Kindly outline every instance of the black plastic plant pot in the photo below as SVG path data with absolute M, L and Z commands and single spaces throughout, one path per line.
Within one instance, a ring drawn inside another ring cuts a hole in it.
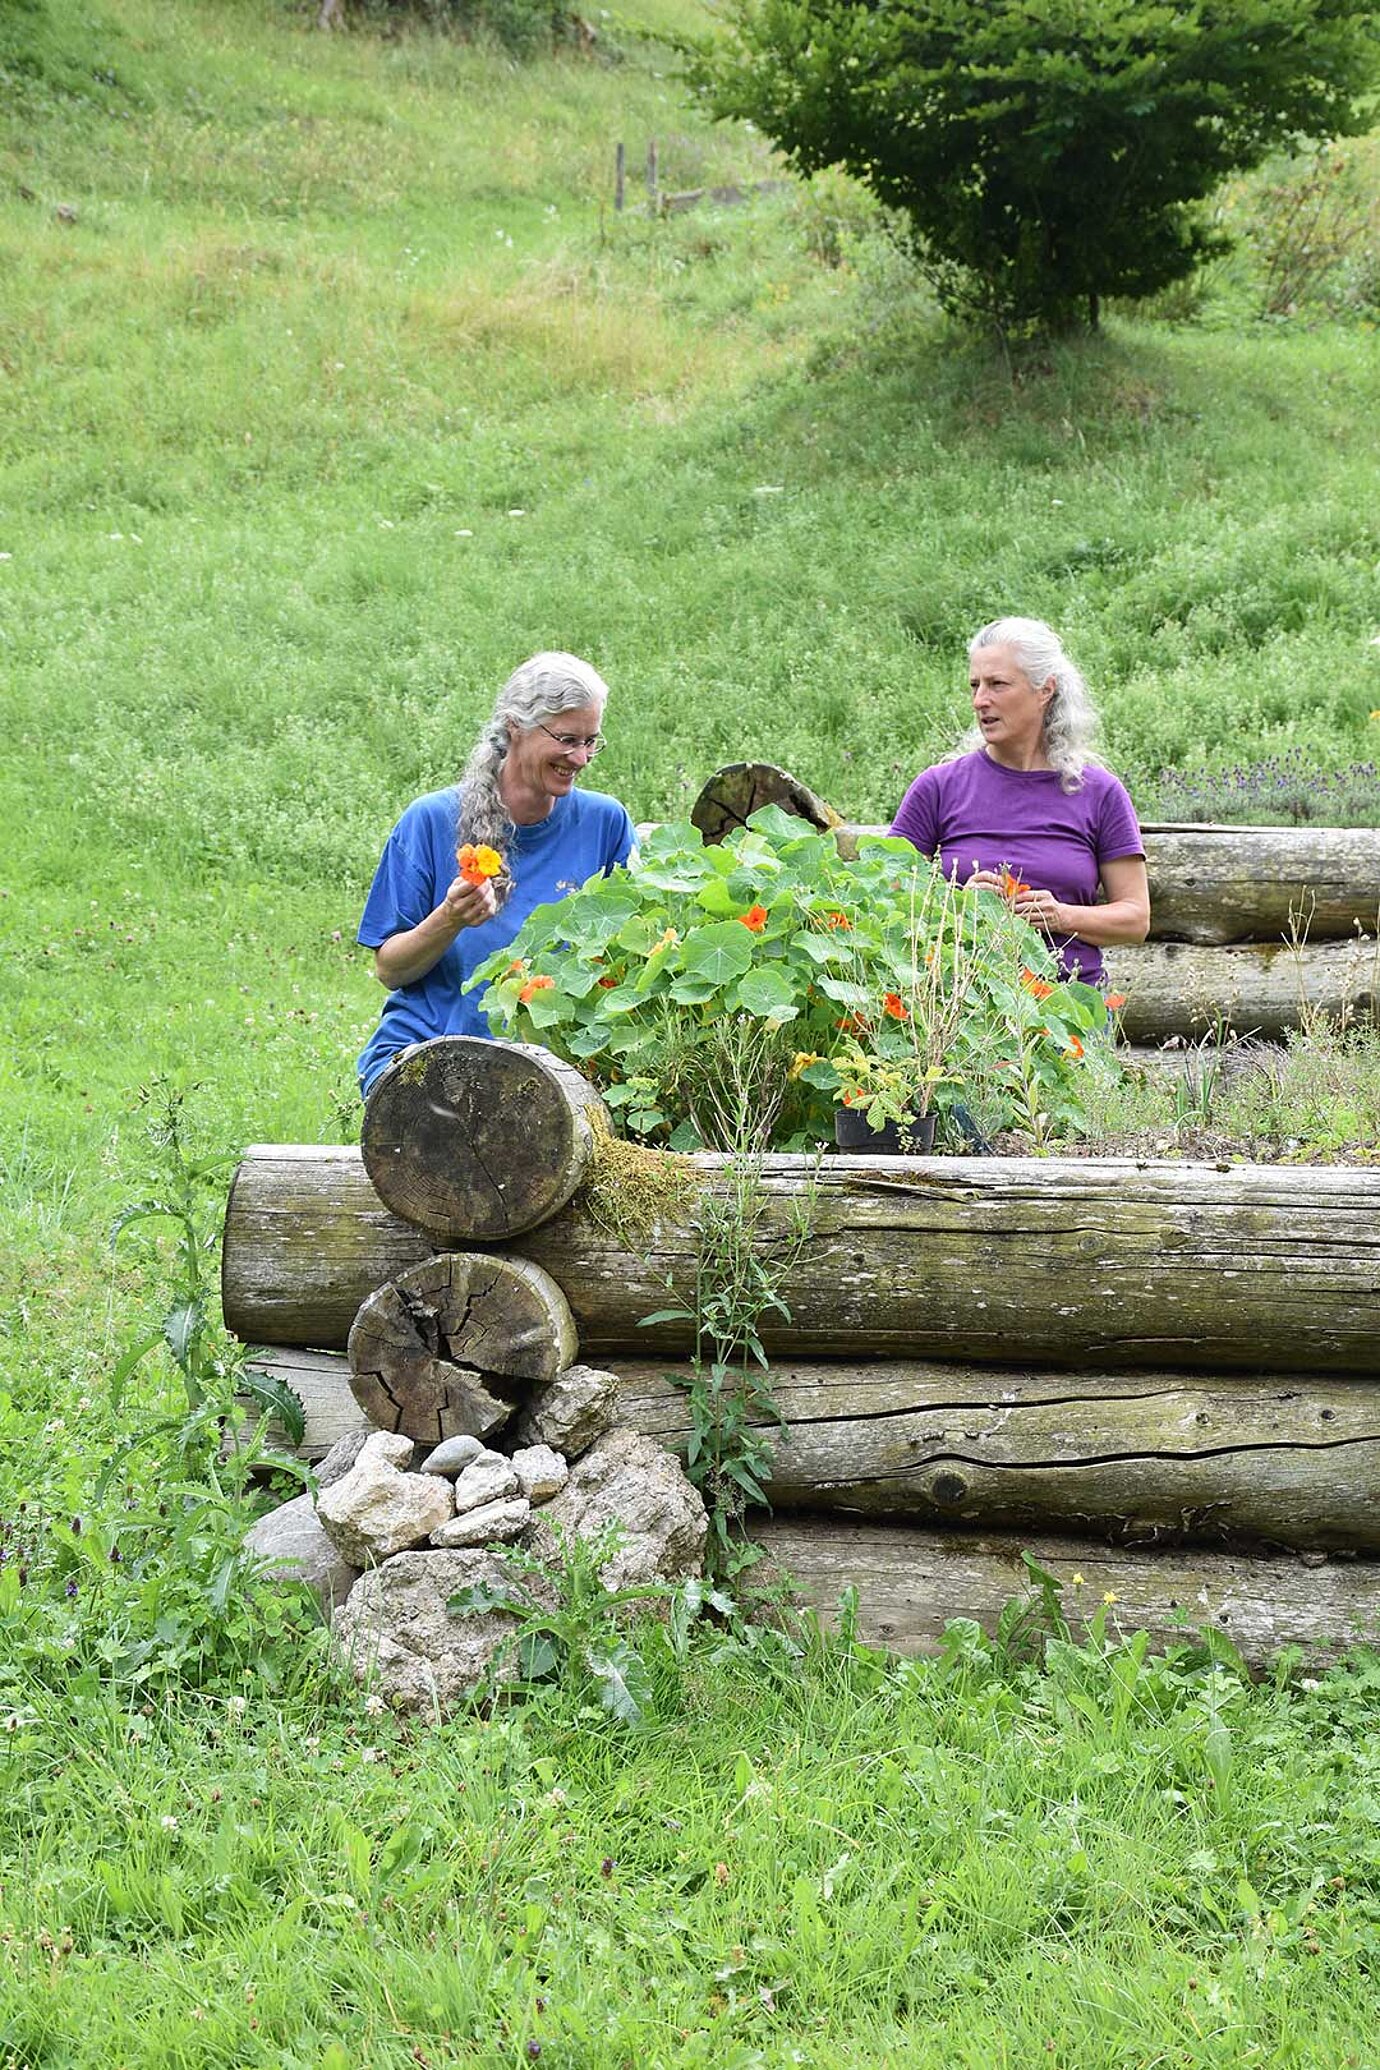
M 937 1117 L 934 1109 L 922 1115 L 913 1115 L 905 1122 L 889 1122 L 876 1129 L 869 1124 L 865 1109 L 836 1106 L 835 1111 L 835 1138 L 838 1149 L 864 1154 L 927 1155 L 933 1151 Z

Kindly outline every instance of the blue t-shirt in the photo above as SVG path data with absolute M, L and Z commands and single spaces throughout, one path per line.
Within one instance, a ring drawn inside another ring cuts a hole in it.
M 452 1033 L 488 1038 L 492 1032 L 481 1008 L 482 988 L 462 995 L 461 987 L 486 956 L 510 942 L 534 907 L 557 900 L 628 859 L 635 842 L 634 828 L 623 806 L 607 795 L 573 790 L 555 800 L 548 816 L 536 824 L 517 827 L 509 845 L 510 895 L 495 917 L 480 926 L 464 928 L 426 975 L 389 993 L 379 1025 L 357 1062 L 364 1094 L 391 1058 L 409 1045 Z M 387 841 L 369 893 L 357 937 L 362 946 L 377 948 L 392 936 L 416 926 L 440 904 L 457 873 L 458 788 L 453 787 L 421 797 L 406 810 Z

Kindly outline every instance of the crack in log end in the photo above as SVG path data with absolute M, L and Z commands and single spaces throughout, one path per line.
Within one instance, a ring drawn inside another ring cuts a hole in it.
M 420 1347 L 431 1357 L 444 1356 L 443 1347 L 444 1338 L 438 1311 L 436 1305 L 411 1289 L 397 1288 L 397 1296 L 407 1322 L 410 1326 Z

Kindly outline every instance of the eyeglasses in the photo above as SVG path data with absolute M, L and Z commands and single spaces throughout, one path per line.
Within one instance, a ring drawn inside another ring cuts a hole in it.
M 606 744 L 605 738 L 601 733 L 585 736 L 557 733 L 540 722 L 536 722 L 539 729 L 545 733 L 566 751 L 584 750 L 592 757 L 600 753 Z

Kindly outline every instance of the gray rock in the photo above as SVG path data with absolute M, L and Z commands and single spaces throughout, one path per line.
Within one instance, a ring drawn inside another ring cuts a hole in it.
M 572 1365 L 551 1381 L 535 1387 L 516 1429 L 517 1444 L 526 1448 L 543 1443 L 564 1454 L 572 1462 L 617 1422 L 618 1384 L 615 1375 L 589 1366 Z
M 319 1521 L 312 1496 L 304 1493 L 258 1519 L 244 1537 L 245 1549 L 269 1564 L 269 1578 L 299 1581 L 310 1587 L 326 1617 L 347 1598 L 360 1570 L 343 1559 Z
M 314 1469 L 318 1489 L 324 1489 L 335 1484 L 351 1470 L 368 1439 L 378 1433 L 371 1424 L 363 1424 L 359 1429 L 349 1432 L 333 1444 Z
M 500 1555 L 481 1550 L 407 1551 L 361 1577 L 334 1621 L 334 1633 L 358 1682 L 373 1686 L 397 1709 L 435 1714 L 470 1697 L 492 1663 L 497 1680 L 512 1680 L 518 1670 L 513 1646 L 495 1662 L 494 1657 L 513 1635 L 517 1620 L 511 1613 L 496 1611 L 473 1617 L 455 1617 L 446 1609 L 449 1598 L 461 1588 L 482 1584 L 513 1586 L 514 1578 Z M 554 1593 L 541 1576 L 521 1576 L 523 1594 L 547 1608 L 554 1607 Z
M 457 1514 L 490 1504 L 521 1492 L 519 1480 L 510 1460 L 501 1454 L 485 1450 L 464 1469 L 454 1484 L 454 1507 Z
M 419 1471 L 454 1478 L 479 1457 L 484 1449 L 479 1438 L 466 1434 L 446 1439 L 427 1454 L 420 1464 Z
M 430 1542 L 437 1547 L 452 1548 L 511 1542 L 521 1536 L 530 1521 L 532 1508 L 524 1496 L 515 1496 L 509 1499 L 494 1501 L 456 1516 L 433 1532 Z
M 455 1513 L 452 1486 L 445 1478 L 401 1470 L 413 1458 L 412 1440 L 403 1434 L 375 1433 L 369 1438 L 350 1472 L 320 1494 L 317 1506 L 319 1520 L 343 1557 L 356 1567 L 372 1566 L 406 1549 L 424 1544 L 437 1527 Z
M 565 1489 L 535 1513 L 529 1543 L 538 1558 L 559 1558 L 559 1532 L 593 1539 L 615 1522 L 624 1530 L 622 1545 L 600 1570 L 606 1587 L 625 1587 L 655 1578 L 676 1580 L 700 1573 L 708 1519 L 701 1496 L 686 1477 L 677 1459 L 651 1438 L 623 1426 L 602 1437 L 572 1469 Z
M 520 1449 L 514 1452 L 511 1463 L 522 1492 L 533 1505 L 546 1502 L 561 1491 L 568 1479 L 569 1469 L 566 1461 L 559 1452 L 544 1444 Z

